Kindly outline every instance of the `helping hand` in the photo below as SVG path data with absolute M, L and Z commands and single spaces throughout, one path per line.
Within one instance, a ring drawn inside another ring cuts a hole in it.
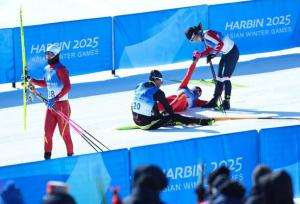
M 207 57 L 207 62 L 208 64 L 211 60 L 212 59 L 217 56 L 214 54 L 208 54 Z
M 201 59 L 201 53 L 197 52 L 199 51 L 194 51 L 193 56 L 193 61 L 195 61 L 199 59 L 200 57 Z

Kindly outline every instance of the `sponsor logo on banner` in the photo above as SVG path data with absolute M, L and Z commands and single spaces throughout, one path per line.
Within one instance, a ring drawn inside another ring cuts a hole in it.
M 243 162 L 242 164 L 243 158 L 238 156 L 237 158 L 227 159 L 225 160 L 208 162 L 203 164 L 199 163 L 189 165 L 172 167 L 163 170 L 169 181 L 169 185 L 164 192 L 173 192 L 185 190 L 190 190 L 195 188 L 198 183 L 200 178 L 203 171 L 203 165 L 205 170 L 205 181 L 209 173 L 213 171 L 222 166 L 227 166 L 230 170 L 232 179 L 237 180 L 243 183 L 244 176 L 242 172 L 243 168 Z
M 263 18 L 249 19 L 234 21 L 227 21 L 225 24 L 225 28 L 224 28 L 228 33 L 230 38 L 234 39 L 239 38 L 251 38 L 263 36 L 277 35 L 286 33 L 290 33 L 293 32 L 292 25 L 293 16 L 290 14 L 285 14 L 287 15 L 272 16 Z

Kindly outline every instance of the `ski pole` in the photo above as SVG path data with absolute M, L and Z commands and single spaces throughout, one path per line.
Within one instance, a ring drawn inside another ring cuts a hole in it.
M 25 42 L 23 23 L 22 10 L 22 8 L 20 8 L 20 9 L 20 14 L 19 12 L 20 18 L 20 38 L 21 42 L 22 58 L 22 73 L 24 78 L 23 81 L 23 122 L 24 130 L 26 130 L 27 122 L 27 99 L 26 101 L 27 93 L 27 78 L 28 72 L 26 62 Z
M 83 137 L 88 144 L 89 144 L 97 153 L 99 149 L 102 153 L 103 151 L 103 150 L 89 138 L 79 129 L 71 122 L 70 123 L 70 118 L 64 114 L 64 113 L 57 110 L 53 108 L 52 108 L 53 110 L 67 122 L 68 122 L 71 127 L 79 134 Z M 97 147 L 98 149 L 98 150 L 96 149 Z
M 213 117 L 213 119 L 217 120 L 215 121 L 231 120 L 242 120 L 259 119 L 266 120 L 270 119 L 277 120 L 300 120 L 300 117 L 275 117 L 269 116 L 271 117 Z
M 69 119 L 69 120 L 84 132 L 87 134 L 96 141 L 108 150 L 111 150 L 109 148 L 100 141 L 87 131 L 74 121 L 70 118 Z
M 209 62 L 210 66 L 214 81 L 215 81 L 215 85 L 217 80 L 216 78 L 216 74 L 212 63 L 210 59 Z M 220 96 L 219 99 L 219 103 L 222 104 L 222 100 L 223 102 L 222 97 L 223 96 Z M 227 116 L 226 112 L 223 108 L 222 111 L 226 116 Z M 223 90 L 223 87 L 222 88 Z
M 90 145 L 98 152 L 91 144 L 92 142 L 100 151 L 104 151 L 98 146 L 89 138 L 81 131 L 79 130 L 81 129 L 89 135 L 96 141 L 103 146 L 108 150 L 110 149 L 107 147 L 93 136 L 81 127 L 67 116 L 61 112 L 56 110 L 57 109 L 52 108 L 55 112 L 63 118 L 67 123 L 71 125 L 71 126 L 77 133 L 81 135 L 86 142 Z M 48 101 L 42 94 L 37 91 L 33 85 L 29 85 L 32 86 L 29 90 L 44 103 L 47 103 Z

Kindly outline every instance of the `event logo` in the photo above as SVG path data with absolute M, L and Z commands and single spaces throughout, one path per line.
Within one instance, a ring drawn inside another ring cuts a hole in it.
M 61 50 L 61 54 L 60 55 L 61 59 L 66 59 L 79 58 L 92 56 L 99 55 L 100 53 L 99 44 L 99 37 L 93 37 L 89 38 L 85 38 L 66 41 L 48 43 L 44 44 L 33 44 L 31 45 L 31 49 L 30 51 L 31 55 L 40 55 L 45 53 L 48 46 L 53 44 L 58 46 Z
M 163 170 L 170 182 L 165 192 L 173 192 L 177 191 L 194 189 L 197 184 L 201 174 L 202 174 L 203 170 L 205 171 L 205 180 L 209 173 L 213 171 L 222 166 L 227 166 L 230 170 L 232 179 L 241 181 L 242 182 L 244 178 L 242 171 L 243 167 L 242 161 L 244 157 L 237 157 L 235 158 L 227 159 L 225 160 L 208 162 L 203 164 L 199 163 L 194 164 L 190 165 L 180 166 L 168 168 Z
M 229 31 L 229 37 L 233 39 L 235 38 L 254 37 L 270 35 L 277 35 L 279 34 L 292 32 L 292 28 L 291 24 L 292 20 L 292 15 L 290 14 L 285 14 L 287 15 L 282 15 L 270 17 L 243 20 L 235 21 L 226 21 L 224 30 Z

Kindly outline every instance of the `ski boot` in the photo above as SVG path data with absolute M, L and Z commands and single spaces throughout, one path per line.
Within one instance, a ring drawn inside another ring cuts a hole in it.
M 162 127 L 174 127 L 176 124 L 177 123 L 173 120 L 169 120 L 169 121 L 162 125 Z
M 230 108 L 230 96 L 225 96 L 225 100 L 223 100 L 221 106 L 223 110 L 229 110 Z
M 196 123 L 199 125 L 204 126 L 212 125 L 215 121 L 214 119 L 210 118 L 204 118 L 202 119 L 198 119 L 200 120 Z
M 209 102 L 202 106 L 202 108 L 214 108 L 218 106 L 218 98 L 217 97 L 213 97 Z
M 44 155 L 44 159 L 47 160 L 51 159 L 51 152 L 45 152 Z

